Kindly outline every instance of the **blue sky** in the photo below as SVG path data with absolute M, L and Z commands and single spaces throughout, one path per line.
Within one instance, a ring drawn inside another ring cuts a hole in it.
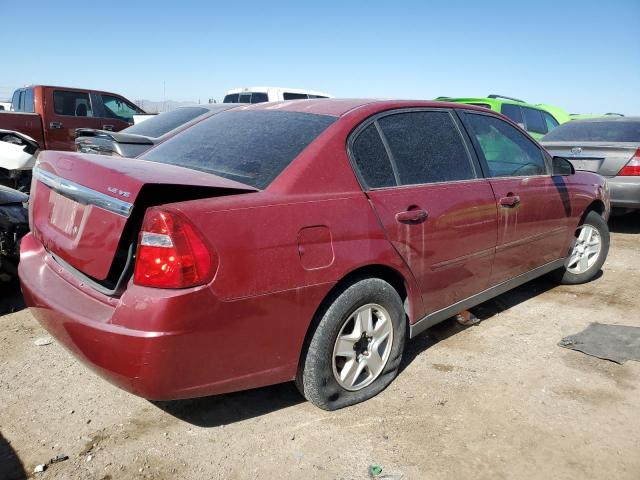
M 228 88 L 253 85 L 288 86 L 326 91 L 341 97 L 433 98 L 437 96 L 483 96 L 492 93 L 514 96 L 535 103 L 556 104 L 574 113 L 620 112 L 640 115 L 640 0 L 577 1 L 413 1 L 237 2 L 143 2 L 29 2 L 30 15 L 23 15 L 24 4 L 5 0 L 0 40 L 5 53 L 0 68 L 0 97 L 8 97 L 14 88 L 31 82 L 102 89 L 120 93 L 131 99 L 162 100 L 165 81 L 167 99 L 205 101 L 211 97 L 220 99 Z

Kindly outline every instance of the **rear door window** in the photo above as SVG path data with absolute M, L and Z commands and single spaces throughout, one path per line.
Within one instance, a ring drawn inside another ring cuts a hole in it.
M 540 110 L 530 108 L 526 107 L 522 107 L 523 112 L 527 131 L 542 134 L 544 134 L 548 131 Z
M 385 148 L 376 126 L 374 122 L 357 135 L 351 147 L 353 160 L 366 186 L 370 188 L 379 188 L 396 186 L 397 184 L 391 164 Z
M 511 104 L 503 104 L 501 107 L 501 113 L 510 119 L 515 123 L 524 128 L 524 121 L 522 111 L 520 106 Z
M 109 95 L 101 94 L 101 98 L 103 103 L 106 117 L 121 120 L 126 122 L 133 123 L 133 115 L 137 114 L 144 113 L 141 109 L 121 98 Z
M 82 117 L 91 117 L 94 115 L 88 93 L 84 92 L 65 91 L 61 90 L 56 90 L 53 92 L 54 108 L 55 113 L 59 115 Z
M 274 111 L 227 111 L 212 116 L 183 131 L 144 154 L 140 159 L 176 165 L 213 174 L 249 185 L 261 189 L 266 187 L 319 135 L 338 118 L 331 116 L 296 112 Z
M 508 123 L 496 117 L 485 115 L 466 113 L 465 115 L 470 127 L 470 133 L 476 140 L 488 166 L 491 177 L 501 177 L 524 176 L 543 175 L 548 173 L 542 150 L 521 132 Z
M 449 111 L 420 111 L 393 114 L 380 118 L 378 123 L 389 148 L 392 163 L 396 166 L 400 183 L 404 185 L 421 184 L 465 180 L 477 177 L 460 133 Z

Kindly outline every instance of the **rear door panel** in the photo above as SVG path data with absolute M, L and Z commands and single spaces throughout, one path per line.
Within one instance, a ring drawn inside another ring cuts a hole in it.
M 496 240 L 496 207 L 492 191 L 488 181 L 479 179 L 463 182 L 407 187 L 369 192 L 369 197 L 390 241 L 409 267 L 418 281 L 427 313 L 431 313 L 486 289 L 489 285 Z M 397 213 L 409 210 L 411 207 L 423 209 L 429 214 L 425 222 L 414 224 L 401 223 L 396 218 Z

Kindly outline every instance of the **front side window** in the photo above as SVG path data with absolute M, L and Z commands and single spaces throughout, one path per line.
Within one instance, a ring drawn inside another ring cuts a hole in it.
M 524 123 L 522 111 L 520 106 L 511 104 L 503 104 L 501 108 L 501 113 L 510 119 L 515 123 L 524 128 Z
M 522 107 L 523 112 L 527 131 L 536 133 L 543 134 L 547 133 L 546 125 L 540 110 L 538 110 L 526 107 Z
M 388 144 L 392 161 L 395 165 L 400 184 L 405 185 L 422 184 L 472 179 L 476 177 L 470 158 L 460 133 L 453 119 L 448 111 L 419 111 L 393 114 L 380 118 L 378 123 Z
M 93 113 L 88 93 L 57 90 L 53 92 L 54 110 L 56 114 L 60 115 L 82 117 L 92 117 Z
M 375 124 L 373 122 L 361 132 L 355 139 L 351 148 L 354 162 L 368 188 L 380 188 L 396 186 L 397 184 L 389 158 Z
M 102 94 L 101 96 L 103 103 L 106 117 L 121 120 L 126 122 L 133 123 L 133 115 L 137 114 L 144 113 L 141 109 L 120 98 L 109 95 Z
M 522 176 L 543 175 L 548 174 L 542 151 L 531 141 L 517 129 L 503 120 L 492 116 L 467 113 L 465 116 L 468 121 L 472 134 L 475 138 L 488 165 L 490 177 L 501 177 Z

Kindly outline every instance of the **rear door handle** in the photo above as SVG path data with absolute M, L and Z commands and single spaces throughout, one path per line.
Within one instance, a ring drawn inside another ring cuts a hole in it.
M 499 202 L 501 206 L 508 208 L 516 207 L 520 202 L 520 198 L 518 195 L 508 194 L 507 196 L 500 198 Z
M 52 129 L 59 129 L 63 128 L 63 124 L 60 122 L 55 122 L 53 121 L 49 123 L 49 127 Z
M 427 219 L 428 213 L 424 210 L 418 209 L 411 210 L 400 212 L 395 215 L 396 221 L 400 223 L 411 224 L 415 224 L 422 223 Z
M 109 131 L 113 131 L 114 127 L 114 125 L 103 125 L 103 130 Z

